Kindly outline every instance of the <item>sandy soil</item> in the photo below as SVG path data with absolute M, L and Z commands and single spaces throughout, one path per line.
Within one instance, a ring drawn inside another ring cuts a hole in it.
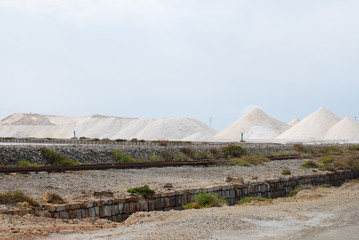
M 61 240 L 66 239 L 191 239 L 358 239 L 359 233 L 359 180 L 354 180 L 338 188 L 333 187 L 329 188 L 318 187 L 300 192 L 297 196 L 290 198 L 281 198 L 265 203 L 252 203 L 238 206 L 206 209 L 162 212 L 140 212 L 133 215 L 126 221 L 120 224 L 88 219 L 82 221 L 43 219 L 31 217 L 21 218 L 7 217 L 4 222 L 4 215 L 1 224 L 0 238 L 16 239 L 33 237 L 43 239 Z

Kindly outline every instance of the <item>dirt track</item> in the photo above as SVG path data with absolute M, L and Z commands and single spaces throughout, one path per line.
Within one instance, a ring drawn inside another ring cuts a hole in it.
M 239 206 L 194 210 L 141 213 L 136 213 L 124 223 L 115 228 L 90 232 L 86 231 L 74 234 L 56 234 L 47 239 L 144 239 L 358 239 L 359 233 L 359 180 L 355 180 L 338 188 L 325 188 L 319 187 L 314 189 L 302 191 L 296 197 L 276 199 L 271 203 L 258 203 Z

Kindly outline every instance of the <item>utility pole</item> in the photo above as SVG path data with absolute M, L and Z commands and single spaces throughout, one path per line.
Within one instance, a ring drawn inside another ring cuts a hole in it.
M 212 118 L 210 117 L 209 121 L 210 119 L 210 127 L 212 127 Z

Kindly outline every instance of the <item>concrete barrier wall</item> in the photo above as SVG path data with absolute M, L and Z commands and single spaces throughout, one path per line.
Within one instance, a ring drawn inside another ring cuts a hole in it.
M 194 196 L 202 191 L 216 194 L 218 197 L 226 199 L 229 205 L 234 205 L 241 199 L 245 197 L 256 196 L 271 198 L 275 198 L 287 196 L 289 192 L 301 185 L 317 185 L 330 184 L 337 187 L 347 180 L 354 178 L 354 174 L 350 171 L 345 170 L 341 171 L 296 177 L 284 177 L 279 179 L 269 180 L 262 182 L 253 182 L 249 184 L 237 184 L 195 189 L 189 189 L 181 191 L 176 191 L 154 194 L 150 198 L 145 199 L 139 196 L 133 196 L 122 199 L 114 199 L 79 202 L 57 205 L 50 204 L 43 206 L 49 211 L 48 216 L 53 218 L 74 219 L 80 219 L 90 217 L 97 217 L 119 222 L 123 221 L 128 218 L 131 214 L 140 211 L 164 211 L 172 209 L 182 209 L 183 205 L 194 201 Z

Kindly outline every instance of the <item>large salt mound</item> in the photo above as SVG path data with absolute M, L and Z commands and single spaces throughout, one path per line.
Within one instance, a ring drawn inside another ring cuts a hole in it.
M 245 134 L 244 135 L 244 139 L 273 139 L 283 132 L 290 128 L 288 125 L 270 117 L 260 109 L 256 108 L 241 117 L 223 130 L 213 137 L 216 139 L 231 140 L 241 140 L 241 133 Z
M 327 131 L 334 125 L 340 121 L 341 119 L 337 116 L 328 110 L 322 107 L 316 111 L 308 116 L 292 127 L 277 137 L 277 139 L 288 139 L 319 140 L 323 140 Z
M 73 137 L 73 132 L 76 131 L 76 136 L 82 136 L 91 138 L 128 139 L 136 138 L 138 139 L 153 140 L 163 139 L 172 140 L 210 140 L 218 132 L 207 125 L 195 119 L 149 119 L 127 118 L 115 117 L 96 115 L 80 117 L 68 117 L 34 114 L 24 114 L 20 113 L 11 115 L 0 122 L 0 137 L 9 137 L 26 138 L 30 137 L 41 138 L 69 138 Z
M 359 122 L 348 116 L 347 116 L 329 129 L 325 136 L 325 140 L 359 140 Z
M 300 119 L 296 118 L 294 119 L 287 124 L 291 127 L 295 125 L 300 122 Z

